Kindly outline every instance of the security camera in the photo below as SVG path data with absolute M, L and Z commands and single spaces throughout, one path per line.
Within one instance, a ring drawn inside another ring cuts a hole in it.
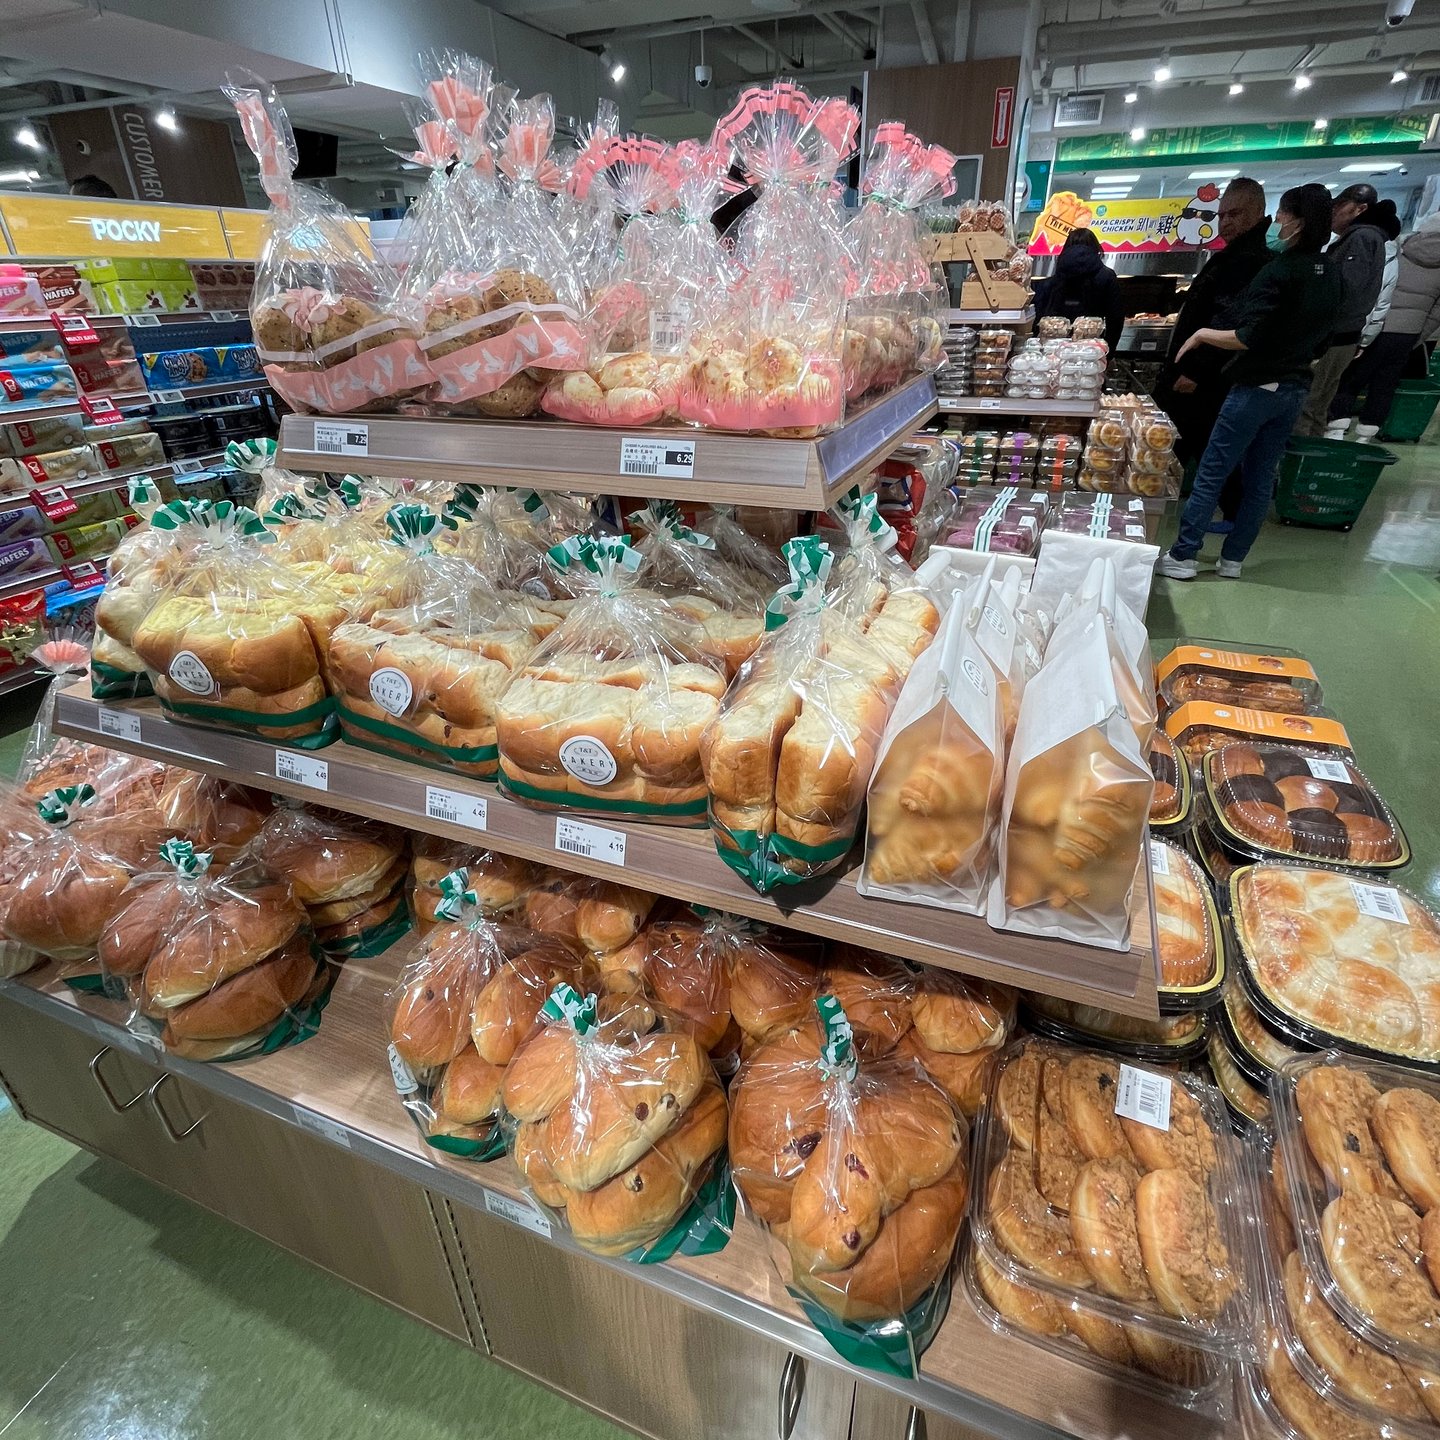
M 1391 28 L 1400 27 L 1413 11 L 1414 0 L 1387 0 L 1386 7 L 1386 25 Z
M 710 87 L 713 79 L 713 69 L 709 64 L 699 63 L 694 68 L 694 78 L 697 85 L 702 89 Z M 1392 3 L 1413 3 L 1413 0 L 1392 0 Z

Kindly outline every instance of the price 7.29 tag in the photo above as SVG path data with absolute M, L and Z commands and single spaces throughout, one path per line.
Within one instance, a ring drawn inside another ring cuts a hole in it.
M 132 714 L 106 707 L 100 707 L 98 714 L 99 731 L 105 735 L 137 742 L 141 740 L 141 721 L 138 715 Z
M 556 817 L 555 848 L 564 854 L 602 861 L 624 867 L 627 837 L 624 832 L 589 824 L 566 817 Z

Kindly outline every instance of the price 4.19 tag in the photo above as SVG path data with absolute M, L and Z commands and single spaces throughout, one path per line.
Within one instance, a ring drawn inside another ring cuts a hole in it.
M 426 814 L 428 818 L 447 822 L 482 831 L 487 829 L 488 809 L 488 798 L 449 789 L 426 785 Z
M 550 1220 L 527 1201 L 515 1199 L 487 1189 L 484 1193 L 486 1211 L 498 1217 L 507 1220 L 545 1238 L 551 1238 Z
M 1171 1079 L 1167 1077 L 1121 1063 L 1114 1114 L 1168 1132 L 1171 1104 Z
M 368 424 L 353 422 L 327 422 L 316 420 L 314 424 L 314 450 L 323 455 L 350 456 L 368 456 L 369 450 Z
M 116 738 L 139 742 L 141 738 L 141 723 L 140 716 L 102 706 L 98 713 L 99 730 L 103 734 Z
M 1391 887 L 1378 885 L 1351 879 L 1350 883 L 1357 908 L 1362 914 L 1394 923 L 1407 925 L 1411 922 L 1405 911 L 1400 893 Z
M 622 437 L 620 475 L 694 479 L 696 442 L 663 438 Z
M 555 848 L 565 854 L 602 861 L 624 867 L 627 837 L 624 832 L 593 825 L 566 817 L 556 817 Z
M 349 1134 L 343 1125 L 298 1106 L 292 1106 L 296 1123 L 301 1127 L 347 1149 L 351 1147 Z
M 281 749 L 275 751 L 275 773 L 277 779 L 323 791 L 328 791 L 328 762 L 299 753 Z

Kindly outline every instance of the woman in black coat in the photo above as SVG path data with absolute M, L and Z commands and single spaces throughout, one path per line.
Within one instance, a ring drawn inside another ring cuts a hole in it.
M 1124 314 L 1117 276 L 1105 263 L 1100 242 L 1089 228 L 1078 228 L 1071 231 L 1059 255 L 1054 273 L 1036 286 L 1034 306 L 1037 319 L 1057 314 L 1071 320 L 1083 316 L 1101 317 L 1105 323 L 1105 339 L 1113 357 L 1124 323 Z

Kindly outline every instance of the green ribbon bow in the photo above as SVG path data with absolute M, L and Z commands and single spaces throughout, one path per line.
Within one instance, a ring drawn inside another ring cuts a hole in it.
M 780 627 L 798 610 L 810 611 L 819 609 L 823 602 L 824 588 L 833 564 L 833 556 L 827 544 L 816 535 L 793 537 L 781 547 L 791 575 L 791 584 L 778 590 L 766 606 L 765 627 L 768 632 Z
M 678 504 L 670 500 L 652 500 L 642 509 L 632 513 L 627 517 L 631 523 L 651 531 L 670 535 L 673 539 L 702 548 L 712 550 L 716 549 L 714 540 L 684 525 L 681 520 Z
M 708 932 L 727 934 L 759 934 L 762 928 L 759 922 L 718 909 L 699 905 L 691 905 L 691 909 L 704 923 L 704 930 Z
M 612 597 L 619 592 L 620 575 L 636 572 L 642 563 L 642 555 L 632 547 L 628 537 L 579 535 L 571 537 L 549 549 L 547 553 L 551 564 L 561 572 L 582 568 L 598 576 L 601 582 L 599 594 Z
M 49 792 L 36 802 L 37 813 L 48 823 L 63 828 L 78 818 L 77 811 L 93 803 L 96 798 L 95 788 L 86 782 L 79 785 L 62 787 Z
M 411 550 L 416 556 L 434 553 L 431 538 L 440 527 L 456 528 L 454 521 L 447 517 L 443 518 L 429 505 L 409 503 L 392 506 L 386 513 L 385 520 L 393 542 Z
M 161 505 L 161 496 L 159 488 L 153 478 L 147 475 L 131 477 L 127 486 L 127 504 L 144 518 L 150 518 Z
M 452 494 L 443 507 L 445 514 L 455 520 L 474 521 L 484 500 L 484 491 L 483 487 L 467 483 L 456 484 Z
M 363 502 L 361 477 L 348 473 L 337 483 L 334 493 L 343 509 L 350 511 L 358 510 Z
M 292 492 L 286 492 L 278 496 L 273 502 L 262 518 L 267 525 L 280 525 L 292 520 L 306 518 L 317 518 L 317 512 L 313 510 L 297 495 Z
M 597 1000 L 595 995 L 589 994 L 582 997 L 573 987 L 563 983 L 556 986 L 541 1008 L 540 1017 L 550 1023 L 565 1021 L 580 1035 L 585 1035 L 595 1027 L 597 1016 Z
M 840 1001 L 834 995 L 821 995 L 815 1002 L 822 1029 L 822 1047 L 821 1058 L 822 1070 L 829 1076 L 851 1082 L 857 1078 L 858 1062 L 854 1047 L 853 1030 Z
M 520 500 L 523 512 L 535 520 L 542 520 L 549 517 L 549 510 L 540 494 L 532 489 L 522 489 L 515 487 L 511 487 L 511 492 Z
M 468 888 L 468 871 L 462 867 L 443 875 L 439 883 L 441 898 L 436 907 L 436 915 L 447 920 L 459 920 L 466 907 L 479 908 L 479 899 L 475 890 Z
M 898 538 L 893 528 L 879 515 L 879 501 L 876 492 L 862 493 L 858 485 L 853 487 L 837 501 L 833 511 L 845 529 L 852 548 L 859 548 L 863 545 L 873 545 L 884 551 L 894 548 Z
M 270 438 L 230 442 L 226 447 L 225 458 L 227 467 L 257 475 L 269 468 L 273 468 L 278 449 L 277 442 Z
M 179 877 L 197 877 L 205 873 L 211 864 L 212 856 L 207 852 L 196 852 L 192 842 L 174 836 L 160 846 L 160 855 L 163 860 L 174 867 Z
M 264 523 L 254 511 L 225 500 L 214 502 L 204 499 L 191 501 L 179 500 L 170 502 L 154 513 L 151 519 L 152 527 L 163 530 L 177 530 L 186 525 L 192 525 L 213 533 L 217 537 L 230 532 L 252 537 L 266 537 L 268 533 Z

